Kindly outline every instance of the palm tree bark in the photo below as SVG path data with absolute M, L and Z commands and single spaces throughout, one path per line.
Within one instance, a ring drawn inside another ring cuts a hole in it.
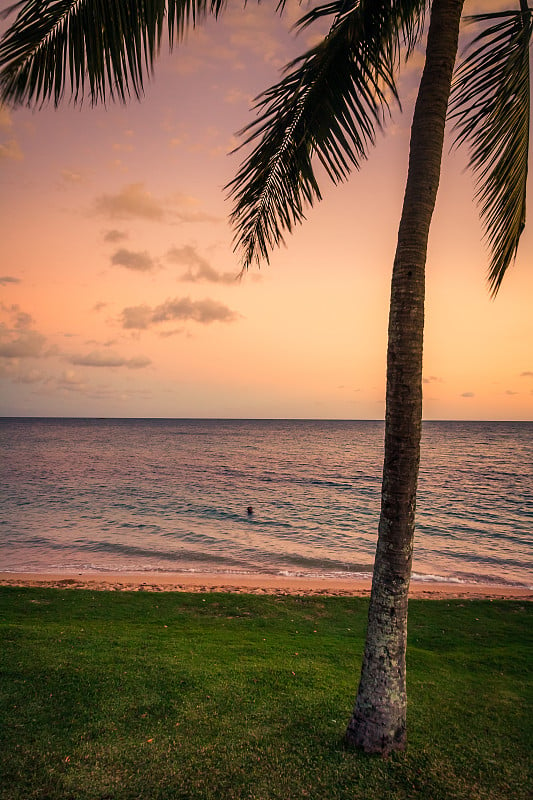
M 408 174 L 392 278 L 388 345 L 385 444 L 381 509 L 364 658 L 356 703 L 346 734 L 346 741 L 368 752 L 386 754 L 406 747 L 406 673 L 405 664 L 408 597 L 412 559 L 422 416 L 422 366 L 426 254 L 429 231 L 439 183 L 446 117 L 453 69 L 457 53 L 459 26 L 464 0 L 433 0 L 426 50 L 426 60 L 412 123 Z

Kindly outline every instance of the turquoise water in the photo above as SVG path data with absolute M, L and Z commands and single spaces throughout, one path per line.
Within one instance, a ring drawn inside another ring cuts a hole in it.
M 193 570 L 221 572 L 351 576 L 371 573 L 375 545 L 381 483 L 383 423 L 367 421 L 288 421 L 0 419 L 2 491 L 0 509 L 0 571 L 172 571 Z M 414 565 L 415 580 L 476 581 L 531 585 L 533 497 L 533 423 L 430 422 L 424 423 Z

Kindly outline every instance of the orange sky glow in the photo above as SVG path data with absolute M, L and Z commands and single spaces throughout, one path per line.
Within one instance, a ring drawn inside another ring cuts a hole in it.
M 233 251 L 224 187 L 236 172 L 243 154 L 228 155 L 238 142 L 234 133 L 252 120 L 251 99 L 277 80 L 281 66 L 312 43 L 307 32 L 295 37 L 287 32 L 300 11 L 292 4 L 281 21 L 268 1 L 259 6 L 232 4 L 221 21 L 204 24 L 170 55 L 164 48 L 141 102 L 94 108 L 64 103 L 59 110 L 0 109 L 1 238 L 0 297 L 0 415 L 29 416 L 300 418 L 381 419 L 384 414 L 386 340 L 390 279 L 407 165 L 410 120 L 422 55 L 416 54 L 401 78 L 403 113 L 393 106 L 390 122 L 361 170 L 337 188 L 322 180 L 323 200 L 266 265 L 236 280 L 241 265 Z M 533 402 L 533 318 L 530 307 L 533 290 L 533 220 L 529 220 L 517 258 L 495 300 L 490 297 L 486 281 L 488 258 L 473 198 L 473 180 L 465 170 L 465 153 L 452 150 L 449 135 L 428 252 L 424 385 L 425 419 L 532 419 Z M 484 4 L 466 1 L 466 13 Z M 508 4 L 488 1 L 491 9 Z

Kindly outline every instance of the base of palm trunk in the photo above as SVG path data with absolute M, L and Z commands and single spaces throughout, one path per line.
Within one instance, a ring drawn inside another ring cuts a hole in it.
M 345 743 L 362 750 L 369 754 L 378 754 L 385 757 L 394 751 L 402 751 L 406 749 L 407 742 L 406 721 L 404 716 L 398 720 L 385 719 L 363 717 L 355 711 L 350 721 L 345 734 Z

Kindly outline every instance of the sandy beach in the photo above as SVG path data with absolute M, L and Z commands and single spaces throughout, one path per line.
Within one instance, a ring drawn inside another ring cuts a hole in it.
M 370 592 L 370 579 L 303 578 L 299 577 L 255 574 L 209 573 L 127 573 L 123 572 L 89 573 L 12 573 L 0 572 L 0 586 L 26 586 L 56 588 L 73 588 L 90 590 L 131 591 L 220 592 L 230 592 L 260 594 L 324 595 L 329 596 L 368 596 Z M 506 599 L 533 600 L 533 591 L 525 587 L 502 585 L 427 582 L 417 581 L 411 583 L 410 597 L 414 599 Z

